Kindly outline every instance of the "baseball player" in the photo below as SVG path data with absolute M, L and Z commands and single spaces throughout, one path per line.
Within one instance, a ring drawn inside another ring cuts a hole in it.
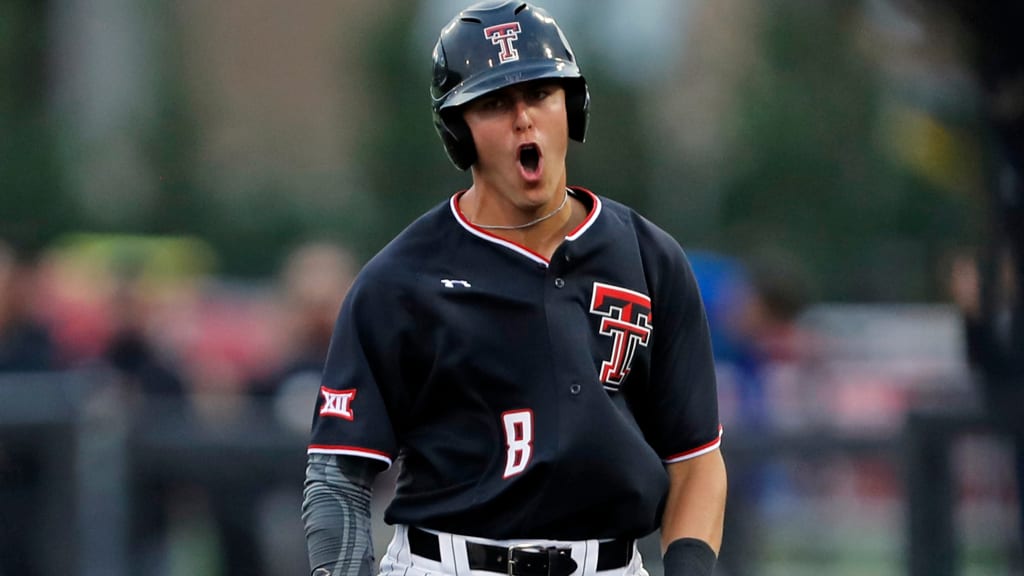
M 569 139 L 584 141 L 589 113 L 589 90 L 565 36 L 545 10 L 521 1 L 477 3 L 458 14 L 442 31 L 433 53 L 433 120 L 452 163 L 472 174 L 472 184 L 417 219 L 366 265 L 343 301 L 315 406 L 303 509 L 312 574 L 364 576 L 376 573 L 369 536 L 371 481 L 386 466 L 400 465 L 396 494 L 384 516 L 396 531 L 378 570 L 384 575 L 647 576 L 635 540 L 660 529 L 665 573 L 670 576 L 710 575 L 721 539 L 726 486 L 709 334 L 700 295 L 684 252 L 671 237 L 629 208 L 580 187 L 567 187 L 566 160 Z

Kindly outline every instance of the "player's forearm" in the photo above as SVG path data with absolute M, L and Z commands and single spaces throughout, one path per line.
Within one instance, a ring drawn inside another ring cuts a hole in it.
M 726 469 L 720 451 L 716 450 L 698 457 L 669 465 L 670 487 L 661 527 L 661 545 L 663 553 L 673 541 L 683 538 L 693 538 L 707 543 L 716 555 L 721 545 L 727 487 Z
M 310 565 L 317 576 L 325 573 L 334 576 L 368 576 L 375 573 L 370 532 L 370 508 L 372 471 L 357 462 L 343 461 L 340 467 L 338 457 L 314 454 L 309 456 L 303 505 L 303 515 Z
M 669 465 L 670 488 L 661 527 L 664 572 L 666 576 L 710 576 L 713 572 L 721 542 L 726 494 L 726 473 L 720 450 L 716 450 L 698 457 Z

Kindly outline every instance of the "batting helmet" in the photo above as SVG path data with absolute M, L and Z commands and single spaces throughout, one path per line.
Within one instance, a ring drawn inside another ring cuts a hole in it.
M 442 31 L 433 52 L 433 73 L 431 92 L 434 124 L 453 163 L 461 170 L 467 170 L 476 160 L 476 149 L 469 129 L 462 117 L 459 107 L 482 95 L 521 82 L 547 78 L 562 79 L 566 94 L 568 133 L 571 139 L 583 142 L 586 134 L 589 114 L 589 92 L 570 45 L 555 21 L 542 9 L 522 1 L 509 0 L 500 2 L 479 2 L 460 12 Z

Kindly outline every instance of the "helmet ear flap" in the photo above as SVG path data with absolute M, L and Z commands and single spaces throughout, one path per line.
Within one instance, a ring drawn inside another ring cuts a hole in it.
M 477 157 L 471 131 L 463 118 L 459 109 L 448 109 L 435 112 L 434 117 L 435 127 L 441 138 L 449 157 L 455 166 L 462 171 L 466 170 L 475 162 Z
M 589 121 L 590 96 L 587 84 L 582 78 L 567 80 L 565 85 L 568 134 L 571 139 L 581 142 L 585 142 Z

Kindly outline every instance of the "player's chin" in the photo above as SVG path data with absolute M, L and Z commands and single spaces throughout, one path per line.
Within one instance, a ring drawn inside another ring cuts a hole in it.
M 546 186 L 538 185 L 523 188 L 523 209 L 535 212 L 549 212 L 554 201 L 561 202 L 561 196 L 556 197 Z

